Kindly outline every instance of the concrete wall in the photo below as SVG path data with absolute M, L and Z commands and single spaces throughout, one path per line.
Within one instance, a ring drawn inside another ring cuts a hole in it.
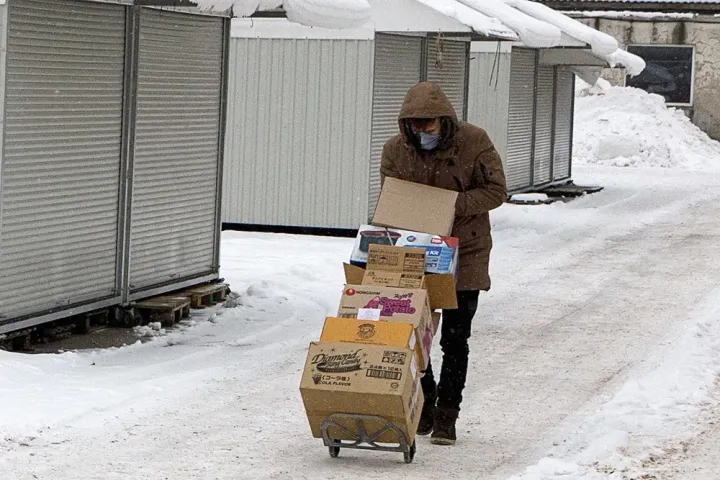
M 577 19 L 588 25 L 609 34 L 624 44 L 660 44 L 695 45 L 694 93 L 693 107 L 687 110 L 694 123 L 713 138 L 720 140 L 720 19 L 698 17 L 692 21 L 682 20 L 659 20 L 592 18 Z M 621 78 L 616 72 L 608 72 L 608 79 L 616 81 Z

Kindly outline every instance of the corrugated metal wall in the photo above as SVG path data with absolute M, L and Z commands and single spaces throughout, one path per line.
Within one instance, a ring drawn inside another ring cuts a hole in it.
M 223 222 L 228 223 L 313 227 L 354 228 L 367 220 L 372 93 L 373 40 L 325 39 L 273 39 L 233 38 L 231 42 L 228 121 L 223 196 Z
M 135 294 L 135 299 L 216 278 L 219 231 L 219 181 L 221 126 L 224 118 L 223 95 L 227 19 L 216 16 L 183 14 L 108 2 L 72 0 L 15 0 L 0 7 L 0 131 L 4 133 L 0 163 L 0 334 L 123 302 L 127 238 L 130 233 L 125 214 L 132 216 L 135 265 L 152 265 L 152 272 L 139 281 L 151 286 L 166 281 L 160 289 Z M 130 207 L 125 173 L 135 174 L 135 203 Z M 144 16 L 142 38 L 138 38 L 136 21 Z M 130 51 L 140 48 L 137 70 Z M 9 43 L 5 49 L 4 21 L 8 21 Z M 136 146 L 134 169 L 130 146 Z
M 537 51 L 523 48 L 513 48 L 512 54 L 509 105 L 508 140 L 506 167 L 507 186 L 509 191 L 513 191 L 531 186 L 533 173 L 532 163 L 533 147 L 536 65 Z
M 4 131 L 4 106 L 6 71 L 6 51 L 7 29 L 7 5 L 3 3 L 0 7 L 0 179 L 2 175 L 3 135 Z M 0 217 L 2 216 L 0 207 Z
M 467 96 L 468 58 L 470 42 L 451 40 L 445 40 L 440 37 L 428 39 L 427 72 L 427 80 L 439 84 L 452 104 L 459 119 L 467 120 Z
M 125 8 L 121 6 L 77 1 L 57 2 L 53 0 L 14 0 L 9 5 L 9 35 L 7 48 L 4 150 L 2 160 L 0 243 L 0 316 L 16 316 L 117 295 L 118 208 L 119 202 L 125 35 Z M 41 293 L 27 306 L 29 291 Z
M 369 201 L 367 205 L 367 220 L 373 217 L 381 189 L 381 159 L 383 147 L 388 140 L 399 133 L 398 117 L 408 90 L 420 81 L 423 75 L 423 38 L 399 35 L 377 34 L 375 44 L 374 94 L 372 102 L 372 135 L 370 159 Z
M 509 52 L 497 53 L 471 52 L 470 58 L 468 105 L 468 121 L 486 130 L 502 159 L 506 162 L 507 148 L 508 106 L 509 98 L 511 54 Z
M 137 111 L 132 199 L 130 258 L 130 289 L 136 290 L 190 277 L 213 274 L 218 268 L 215 264 L 215 245 L 219 155 L 224 19 L 215 17 L 192 15 L 144 8 L 141 12 L 137 96 Z
M 561 180 L 569 178 L 571 173 L 572 147 L 572 138 L 574 111 L 574 86 L 575 80 L 572 71 L 567 67 L 558 67 L 556 73 L 555 144 L 553 155 L 553 180 Z
M 555 93 L 554 89 L 555 75 L 555 67 L 547 66 L 539 66 L 537 72 L 536 104 L 534 146 L 534 165 L 533 185 L 536 186 L 548 183 L 552 180 L 551 176 L 554 127 L 554 111 Z

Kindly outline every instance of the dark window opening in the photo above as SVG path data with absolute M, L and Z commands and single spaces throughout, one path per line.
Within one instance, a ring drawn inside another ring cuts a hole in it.
M 639 75 L 635 77 L 627 77 L 626 86 L 639 88 L 648 92 L 663 96 L 668 104 L 691 104 L 692 96 L 693 46 L 666 46 L 656 45 L 654 46 L 629 46 L 628 51 L 643 58 L 647 65 L 645 70 Z

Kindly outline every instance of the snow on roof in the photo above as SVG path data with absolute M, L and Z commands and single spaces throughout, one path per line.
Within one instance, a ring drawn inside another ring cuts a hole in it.
M 634 3 L 677 4 L 716 4 L 720 5 L 720 0 L 536 0 L 542 3 L 546 3 L 550 1 L 554 3 L 591 3 L 589 2 L 598 3 L 625 3 L 629 4 Z
M 462 3 L 475 10 L 483 13 L 491 17 L 498 19 L 517 33 L 522 41 L 528 46 L 538 48 L 548 48 L 556 46 L 560 44 L 562 39 L 562 31 L 554 25 L 538 19 L 526 14 L 501 0 L 458 0 Z
M 347 28 L 358 27 L 366 23 L 370 19 L 371 7 L 367 0 L 232 0 L 192 0 L 203 10 L 222 10 L 233 9 L 233 15 L 241 17 L 249 16 L 257 11 L 270 10 L 280 7 L 284 8 L 288 20 L 304 25 L 328 28 Z
M 566 15 L 590 18 L 635 19 L 677 19 L 694 19 L 699 14 L 693 13 L 659 12 L 633 11 L 614 11 L 610 10 L 606 11 L 601 11 L 595 10 L 589 11 L 580 10 L 576 11 L 563 11 Z
M 519 40 L 518 34 L 496 18 L 492 18 L 455 0 L 417 0 L 418 2 L 471 28 L 476 32 L 492 37 L 513 40 Z
M 468 11 L 478 12 L 491 19 L 497 19 L 515 32 L 525 45 L 535 48 L 547 48 L 560 45 L 563 34 L 589 45 L 594 55 L 606 61 L 612 66 L 621 65 L 625 67 L 630 75 L 638 75 L 645 67 L 645 62 L 639 57 L 620 49 L 617 40 L 609 35 L 594 29 L 566 15 L 541 4 L 525 0 L 418 0 L 419 2 L 445 14 L 448 9 L 452 9 L 454 14 L 453 18 L 481 33 L 490 34 L 486 31 L 477 29 L 470 21 Z M 455 3 L 469 8 L 451 7 Z
M 622 66 L 626 69 L 627 73 L 633 76 L 639 75 L 645 69 L 646 65 L 645 61 L 640 57 L 622 49 L 618 49 L 614 53 L 600 57 L 606 60 L 611 67 Z
M 554 25 L 572 37 L 577 39 L 591 46 L 593 53 L 600 55 L 608 55 L 614 53 L 618 48 L 618 43 L 613 37 L 583 24 L 582 23 L 548 7 L 537 3 L 524 0 L 505 0 L 505 2 L 521 11 Z

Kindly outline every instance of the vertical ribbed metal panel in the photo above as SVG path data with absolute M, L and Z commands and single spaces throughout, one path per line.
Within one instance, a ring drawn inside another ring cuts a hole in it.
M 215 270 L 214 261 L 218 178 L 220 111 L 222 76 L 223 20 L 215 17 L 198 16 L 152 9 L 142 9 L 140 26 L 138 76 L 131 221 L 130 266 L 130 289 L 136 290 L 180 279 L 210 274 Z
M 450 40 L 445 40 L 440 37 L 428 39 L 427 74 L 427 80 L 439 84 L 451 102 L 459 119 L 466 120 L 467 116 L 466 102 L 467 96 L 467 71 L 470 42 Z
M 502 159 L 506 161 L 507 150 L 508 108 L 510 81 L 510 53 L 494 53 L 472 52 L 470 59 L 468 106 L 468 121 L 486 130 Z
M 555 97 L 554 86 L 554 67 L 548 66 L 539 66 L 537 75 L 536 104 L 536 116 L 534 142 L 534 173 L 533 182 L 534 186 L 545 184 L 551 181 L 552 148 L 553 140 L 554 102 Z
M 380 169 L 382 150 L 385 143 L 399 132 L 398 118 L 405 96 L 410 88 L 420 81 L 422 74 L 423 43 L 421 38 L 397 35 L 377 34 L 375 42 L 375 58 L 371 148 L 370 163 L 369 204 L 368 216 L 372 219 L 379 196 L 381 187 Z
M 561 180 L 569 177 L 572 154 L 573 105 L 574 91 L 574 76 L 571 70 L 566 67 L 558 67 L 556 73 L 555 118 L 555 141 L 553 155 L 553 180 Z
M 531 186 L 532 180 L 532 163 L 534 108 L 534 103 L 535 94 L 534 90 L 535 78 L 536 51 L 522 48 L 512 48 L 510 87 L 506 177 L 509 191 L 513 191 Z
M 223 196 L 223 222 L 228 223 L 334 228 L 355 228 L 367 220 L 372 90 L 373 41 L 368 39 L 282 39 L 232 38 L 230 55 L 229 106 Z
M 7 5 L 3 3 L 0 7 L 0 180 L 2 177 L 2 161 L 4 124 L 5 90 L 6 71 L 7 19 Z M 1 216 L 2 206 L 0 203 L 0 223 L 1 221 Z
M 125 27 L 125 8 L 117 5 L 75 1 L 35 0 L 14 0 L 8 4 L 9 35 L 7 49 L 4 146 L 0 192 L 0 315 L 11 318 L 72 304 L 113 297 L 117 284 L 116 257 L 117 253 Z M 28 292 L 39 292 L 32 300 L 28 307 Z

